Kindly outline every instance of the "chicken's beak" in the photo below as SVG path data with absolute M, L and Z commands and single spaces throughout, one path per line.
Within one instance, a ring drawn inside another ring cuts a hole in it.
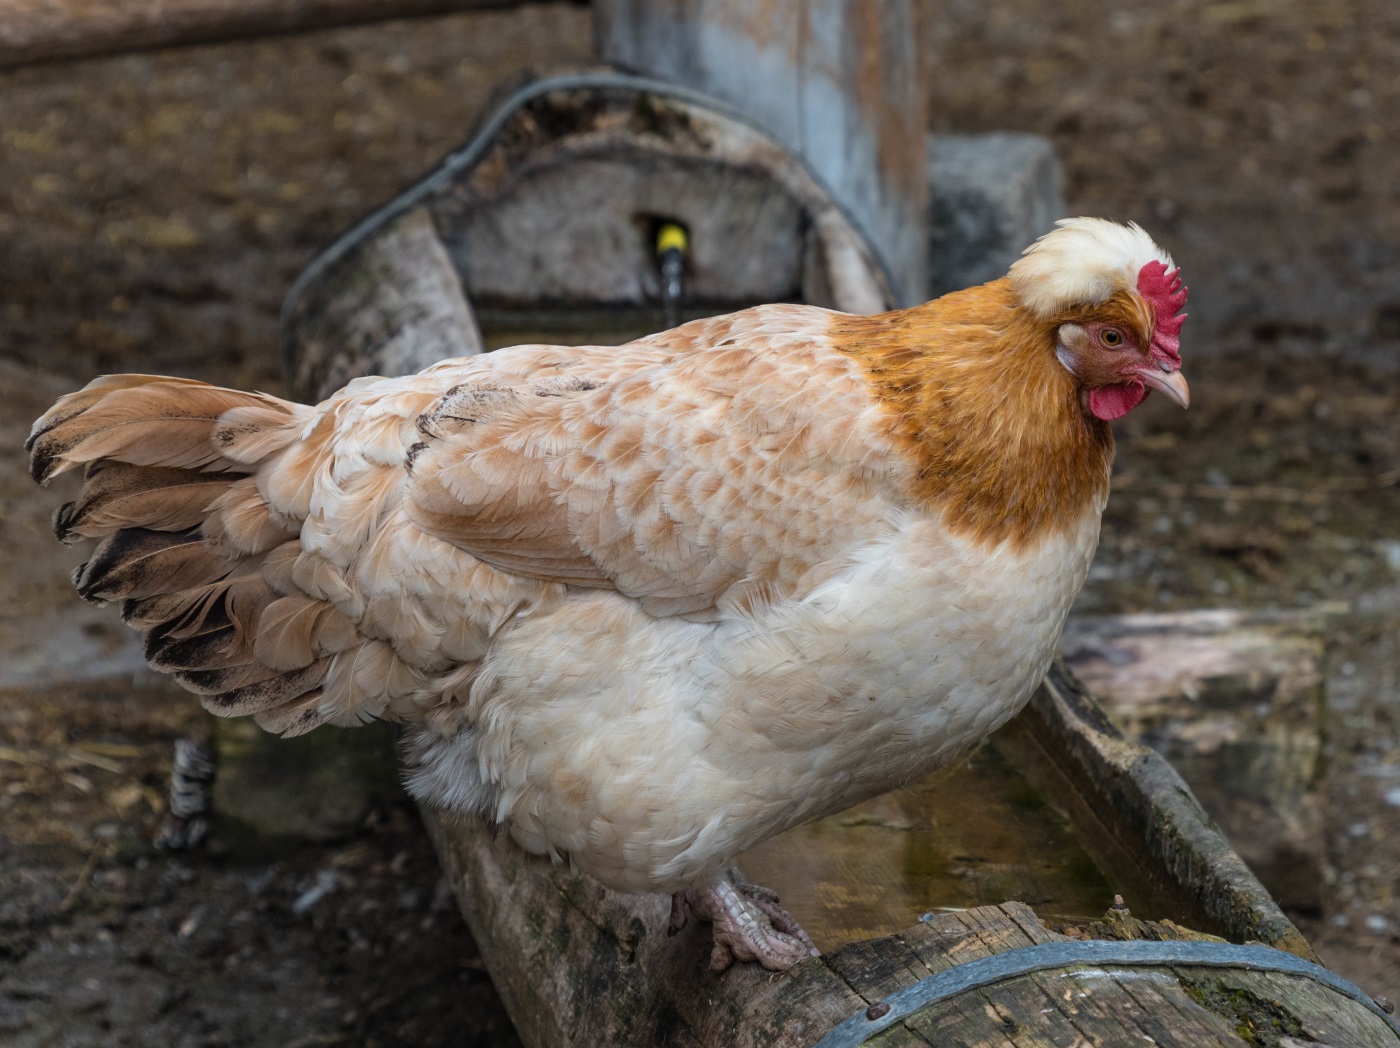
M 1164 394 L 1184 409 L 1189 407 L 1190 397 L 1188 385 L 1180 370 L 1165 372 L 1153 369 L 1141 371 L 1140 376 L 1145 385 Z

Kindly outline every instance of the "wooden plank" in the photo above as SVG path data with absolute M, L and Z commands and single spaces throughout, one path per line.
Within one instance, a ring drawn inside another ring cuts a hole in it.
M 1039 784 L 1063 798 L 1080 833 L 1106 861 L 1132 862 L 1139 873 L 1175 899 L 1188 923 L 1204 918 L 1209 928 L 1236 941 L 1257 940 L 1317 962 L 1317 955 L 1211 821 L 1181 778 L 1159 754 L 1126 739 L 1065 665 L 1058 659 L 1019 719 L 1025 739 L 1042 748 L 1064 781 Z
M 333 393 L 353 378 L 370 374 L 391 376 L 413 374 L 441 360 L 482 352 L 482 339 L 470 304 L 426 208 L 414 208 L 390 222 L 371 243 L 313 288 L 284 328 L 293 394 L 312 404 Z
M 1055 1007 L 1046 992 L 1046 986 L 1064 982 L 1061 972 L 1043 976 L 1032 976 L 1013 984 L 988 987 L 976 996 L 991 1009 L 987 1019 L 994 1014 L 1003 1031 L 1018 1048 L 1036 1047 L 1071 1048 L 1084 1045 L 1087 1039 L 1083 1003 L 1072 1016 Z M 1111 1032 L 1124 1043 L 1133 1040 L 1133 1018 L 1121 999 L 1114 1002 L 1118 1012 Z M 1102 1026 L 1102 1017 L 1095 1011 L 1093 1025 Z
M 1326 836 L 1320 783 L 1323 768 L 1322 619 L 1315 611 L 1282 613 L 1217 610 L 1077 618 L 1068 622 L 1062 643 L 1066 661 L 1128 737 L 1142 741 L 1169 759 L 1242 857 L 1286 909 L 1317 909 L 1325 896 Z
M 823 962 L 867 1002 L 877 1002 L 925 977 L 930 971 L 903 934 L 850 943 L 826 955 Z
M 701 90 L 740 108 L 806 161 L 850 215 L 886 268 L 900 304 L 911 305 L 927 298 L 927 227 L 926 100 L 919 53 L 918 5 L 911 0 L 637 0 L 595 0 L 596 31 L 600 57 L 607 62 Z
M 453 12 L 516 6 L 522 0 L 5 0 L 0 5 L 0 68 L 38 63 L 325 28 L 397 18 L 437 15 Z
M 1137 1021 L 1144 1033 L 1159 1043 L 1169 1043 L 1172 1036 L 1203 1047 L 1238 1044 L 1232 1026 L 1225 1019 L 1197 1006 L 1179 984 L 1173 984 L 1170 975 L 1156 972 L 1121 972 L 1114 975 L 1125 996 L 1137 1004 L 1140 1011 Z
M 1035 1048 L 1079 1048 L 1086 1045 L 1156 1044 L 1165 1048 L 1235 1048 L 1247 1044 L 1274 1044 L 1281 1036 L 1334 1047 L 1397 1044 L 1396 1035 L 1379 1015 L 1314 980 L 1297 975 L 1237 968 L 1082 963 L 1016 976 L 968 991 L 908 1015 L 899 1025 L 933 1044 Z M 932 971 L 1041 942 L 1065 941 L 1063 937 L 1040 925 L 1030 909 L 1016 903 L 936 917 L 927 930 L 922 958 Z M 1170 926 L 1136 921 L 1124 910 L 1107 913 L 1102 927 L 1112 935 L 1156 939 L 1193 937 Z M 862 943 L 839 952 L 848 956 L 859 952 L 878 968 L 881 943 Z
M 895 935 L 851 944 L 781 975 L 739 965 L 718 976 L 705 970 L 709 932 L 693 925 L 674 938 L 666 934 L 667 904 L 663 897 L 613 894 L 562 866 L 524 855 L 506 839 L 479 825 L 453 824 L 427 810 L 428 823 L 450 882 L 525 1043 L 532 1045 L 599 1044 L 744 1048 L 811 1044 L 833 1027 L 926 977 L 968 961 L 1067 938 L 1043 926 L 1029 908 L 1017 902 L 942 915 Z M 1400 1044 L 1384 1022 L 1357 1003 L 1305 978 L 1252 971 L 1083 964 L 1019 976 L 963 993 L 909 1016 L 868 1043 L 875 1045 L 965 1045 L 974 1048 L 1062 1048 L 1156 1043 L 1161 1048 L 1236 1048 L 1247 1043 L 1241 1028 L 1300 1033 L 1332 1046 Z M 1115 924 L 1124 932 L 1158 935 L 1172 930 L 1122 919 Z
M 1171 971 L 1197 1007 L 1222 1019 L 1240 1034 L 1242 1042 L 1253 1044 L 1277 1044 L 1285 1037 L 1300 1045 L 1325 1045 L 1329 1048 L 1374 1048 L 1397 1043 L 1397 1035 L 1380 1016 L 1308 979 L 1276 972 L 1252 972 L 1179 966 Z

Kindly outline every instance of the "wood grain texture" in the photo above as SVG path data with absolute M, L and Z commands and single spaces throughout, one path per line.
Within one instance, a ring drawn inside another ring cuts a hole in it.
M 768 0 L 759 4 L 742 0 L 596 0 L 597 50 L 604 61 L 698 89 L 739 107 L 807 161 L 861 229 L 889 272 L 900 304 L 911 305 L 927 298 L 926 101 L 918 49 L 917 4 L 903 0 Z
M 667 908 L 663 897 L 614 895 L 563 868 L 528 857 L 482 826 L 452 824 L 430 809 L 424 813 L 450 883 L 525 1044 L 754 1047 L 811 1045 L 838 1023 L 935 972 L 1017 948 L 1065 940 L 1019 902 L 937 916 L 894 935 L 853 943 L 777 976 L 739 965 L 718 976 L 704 970 L 709 933 L 692 925 L 673 938 L 666 934 Z M 1156 1044 L 1162 1048 L 1236 1048 L 1248 1044 L 1277 1044 L 1281 1034 L 1342 1048 L 1380 1048 L 1400 1042 L 1382 1020 L 1358 1004 L 1300 976 L 1215 969 L 1079 965 L 1022 976 L 963 994 L 916 1013 L 867 1042 L 877 1046 L 962 1045 L 971 1048 L 1073 1048 L 1084 1045 Z
M 520 0 L 6 0 L 0 7 L 0 69 L 29 64 L 316 29 L 397 18 L 443 14 L 458 11 L 516 6 Z
M 1322 685 L 1323 639 L 1321 616 L 1313 612 L 1247 612 L 1218 610 L 1071 619 L 1062 642 L 1067 662 L 1129 737 L 1141 740 L 1166 757 L 1187 782 L 1237 850 L 1285 908 L 1305 910 L 1321 906 L 1326 849 L 1322 796 L 1324 719 Z
M 413 374 L 443 359 L 475 355 L 482 350 L 481 334 L 459 279 L 426 209 L 416 208 L 389 222 L 376 238 L 335 272 L 333 278 L 319 282 L 285 336 L 292 388 L 297 396 L 313 403 L 328 396 L 354 378 L 370 374 L 391 376 Z
M 1134 857 L 1143 872 L 1207 922 L 1206 929 L 1235 941 L 1259 941 L 1318 963 L 1317 955 L 1205 813 L 1179 774 L 1158 754 L 1126 739 L 1063 662 L 1058 660 L 1021 715 L 1046 750 L 1057 757 L 1063 773 L 1062 798 L 1074 808 L 1070 815 L 1086 837 L 1097 837 L 1096 848 Z

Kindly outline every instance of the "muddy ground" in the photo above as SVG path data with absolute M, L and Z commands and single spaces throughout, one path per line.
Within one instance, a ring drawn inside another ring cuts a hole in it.
M 389 801 L 343 840 L 215 845 L 192 857 L 153 851 L 171 740 L 208 729 L 197 709 L 139 673 L 110 616 L 76 603 L 66 578 L 78 555 L 51 542 L 46 519 L 61 496 L 31 488 L 16 450 L 29 421 L 55 396 L 106 370 L 162 371 L 278 391 L 277 313 L 283 292 L 312 252 L 460 143 L 496 85 L 524 69 L 589 57 L 587 9 L 547 5 L 0 73 L 0 448 L 0 593 L 0 1040 L 18 1045 L 513 1044 L 472 942 L 439 885 L 435 861 L 409 807 Z M 1100 0 L 1051 4 L 952 0 L 926 21 L 932 126 L 952 130 L 1024 129 L 1051 135 L 1064 158 L 1071 210 L 1142 220 L 1183 263 L 1193 294 L 1185 347 L 1195 403 L 1184 415 L 1154 400 L 1121 424 L 1118 478 L 1082 611 L 1232 606 L 1329 609 L 1326 891 L 1296 917 L 1334 965 L 1371 991 L 1400 995 L 1400 669 L 1400 497 L 1391 472 L 1400 466 L 1400 127 L 1400 10 L 1377 0 L 1325 4 L 1188 1 L 1122 10 Z

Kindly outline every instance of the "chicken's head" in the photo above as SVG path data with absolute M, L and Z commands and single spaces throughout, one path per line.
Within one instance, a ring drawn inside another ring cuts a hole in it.
M 1180 340 L 1187 290 L 1169 257 L 1136 225 L 1124 226 L 1098 219 L 1062 219 L 1057 229 L 1033 244 L 1011 270 L 1012 283 L 1025 307 L 1049 323 L 1058 360 L 1080 383 L 1088 412 L 1101 419 L 1113 421 L 1134 408 L 1155 388 L 1184 408 L 1189 405 L 1189 388 L 1181 373 Z

